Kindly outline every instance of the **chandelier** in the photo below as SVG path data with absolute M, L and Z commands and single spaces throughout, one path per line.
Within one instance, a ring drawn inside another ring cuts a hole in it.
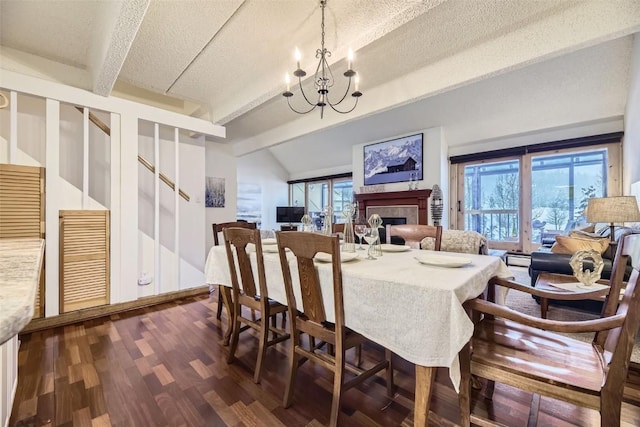
M 346 114 L 354 110 L 358 102 L 358 98 L 363 94 L 358 90 L 359 82 L 359 78 L 356 72 L 352 69 L 353 57 L 353 51 L 349 49 L 347 70 L 344 72 L 344 76 L 348 78 L 347 87 L 344 93 L 338 101 L 332 102 L 329 98 L 329 92 L 334 84 L 334 78 L 333 73 L 328 63 L 327 58 L 331 56 L 331 52 L 325 48 L 325 9 L 327 0 L 320 0 L 320 6 L 322 14 L 321 29 L 321 48 L 316 50 L 316 57 L 319 61 L 314 76 L 314 86 L 318 94 L 315 102 L 311 102 L 302 85 L 302 78 L 306 76 L 306 72 L 300 68 L 300 62 L 301 56 L 299 51 L 296 47 L 296 55 L 297 68 L 292 74 L 298 78 L 298 83 L 302 96 L 310 108 L 306 110 L 298 110 L 291 105 L 291 99 L 293 96 L 290 85 L 291 83 L 289 74 L 286 75 L 286 90 L 282 95 L 287 98 L 287 102 L 291 110 L 299 114 L 305 114 L 310 112 L 319 107 L 321 119 L 323 118 L 324 108 L 328 106 L 335 111 L 342 114 Z M 354 90 L 351 94 L 355 101 L 352 107 L 346 110 L 341 110 L 337 108 L 346 98 L 351 88 L 352 78 L 354 81 Z

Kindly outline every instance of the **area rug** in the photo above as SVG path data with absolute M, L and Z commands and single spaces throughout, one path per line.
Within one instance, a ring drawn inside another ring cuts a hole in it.
M 523 292 L 511 291 L 507 293 L 506 304 L 507 306 L 522 313 L 538 317 L 540 317 L 540 306 L 530 295 Z M 595 319 L 600 316 L 596 313 L 572 308 L 557 306 L 550 303 L 547 319 L 556 320 L 573 321 Z M 528 285 L 530 284 L 530 278 L 526 267 L 509 266 L 509 269 L 514 273 L 515 281 Z M 593 341 L 593 334 L 570 334 L 566 333 L 562 334 L 572 338 L 587 342 Z M 637 339 L 632 354 L 631 360 L 635 362 L 640 362 L 640 339 Z

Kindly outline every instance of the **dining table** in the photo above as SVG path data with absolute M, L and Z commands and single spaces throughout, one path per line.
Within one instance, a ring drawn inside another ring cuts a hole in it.
M 512 274 L 502 259 L 496 256 L 441 252 L 414 249 L 400 245 L 382 245 L 382 256 L 367 260 L 366 251 L 341 252 L 341 263 L 345 325 L 415 365 L 415 385 L 414 426 L 427 426 L 429 403 L 436 367 L 446 367 L 455 390 L 459 391 L 460 379 L 459 352 L 472 336 L 474 326 L 463 306 L 463 302 L 481 295 L 492 277 L 512 278 Z M 283 304 L 287 304 L 281 266 L 275 239 L 263 239 L 262 243 L 265 272 L 269 297 Z M 209 251 L 205 266 L 206 283 L 229 287 L 231 283 L 225 246 L 213 246 Z M 320 281 L 328 319 L 334 319 L 332 266 L 326 257 L 316 256 L 316 268 Z M 287 253 L 293 279 L 297 281 L 297 265 L 293 254 Z

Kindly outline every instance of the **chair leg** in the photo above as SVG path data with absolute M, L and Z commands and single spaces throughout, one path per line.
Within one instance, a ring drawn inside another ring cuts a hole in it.
M 231 288 L 224 286 L 219 286 L 219 294 L 222 295 L 222 299 L 227 310 L 228 324 L 227 330 L 223 337 L 223 345 L 228 345 L 230 336 L 232 332 L 232 320 L 234 317 L 234 311 L 232 293 Z
M 343 390 L 345 359 L 344 349 L 341 346 L 340 351 L 336 351 L 335 358 L 335 364 L 334 381 L 332 401 L 331 414 L 329 423 L 329 427 L 335 427 L 338 425 L 338 421 L 340 409 L 341 395 Z
M 393 358 L 393 354 L 390 350 L 385 348 L 385 359 L 387 360 L 388 364 L 386 375 L 387 396 L 391 398 L 394 396 L 394 377 Z M 357 347 L 360 349 L 360 346 Z
M 270 316 L 271 324 L 275 330 L 276 327 L 277 329 L 277 314 L 274 314 Z M 277 334 L 275 331 L 272 331 L 272 339 L 276 339 L 278 335 Z M 268 320 L 266 324 L 267 326 L 267 330 L 269 329 L 268 326 Z
M 459 353 L 461 377 L 459 395 L 459 403 L 461 423 L 461 427 L 469 427 L 471 424 L 470 417 L 471 405 L 470 407 L 471 389 L 470 355 L 470 345 L 468 342 Z
M 356 367 L 360 368 L 362 363 L 362 348 L 361 344 L 358 344 L 355 349 L 356 353 Z
M 533 393 L 532 397 L 532 401 L 530 407 L 530 411 L 528 419 L 527 426 L 537 426 L 538 422 L 538 417 L 540 405 L 541 397 L 539 393 Z
M 229 350 L 229 354 L 227 359 L 227 363 L 233 363 L 235 359 L 235 353 L 237 348 L 241 326 L 240 322 L 238 318 L 238 312 L 240 309 L 240 307 L 234 307 L 233 313 L 231 315 L 231 321 L 229 324 L 229 328 L 231 328 L 230 345 Z
M 289 356 L 289 371 L 288 380 L 285 389 L 283 401 L 283 407 L 287 408 L 291 406 L 299 362 L 299 356 L 295 350 L 296 346 L 298 346 L 300 342 L 300 334 L 292 329 L 291 334 Z
M 263 360 L 266 354 L 268 338 L 269 330 L 269 324 L 268 313 L 262 313 L 262 317 L 260 321 L 259 344 L 258 354 L 254 374 L 254 383 L 258 384 L 261 378 L 263 367 Z M 270 316 L 274 320 L 275 322 L 275 316 Z
M 216 319 L 219 320 L 221 319 L 223 303 L 221 290 L 222 292 L 222 285 L 218 285 L 218 300 L 216 314 Z
M 493 397 L 493 395 L 495 387 L 495 381 L 491 380 L 487 380 L 485 388 L 483 393 L 484 397 L 491 400 Z
M 617 396 L 613 393 L 607 392 L 603 390 L 600 401 L 600 407 L 601 425 L 604 426 L 608 425 L 615 426 L 620 425 L 621 413 L 622 393 Z
M 284 330 L 286 326 L 287 314 L 287 312 L 285 311 L 281 313 L 282 318 L 281 321 L 281 329 L 283 329 Z

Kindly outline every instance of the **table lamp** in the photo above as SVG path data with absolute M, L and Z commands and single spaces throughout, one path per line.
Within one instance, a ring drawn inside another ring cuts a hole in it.
M 620 196 L 616 197 L 592 198 L 588 200 L 587 213 L 587 221 L 591 223 L 610 223 L 610 240 L 614 242 L 614 223 L 636 222 L 640 221 L 640 211 L 638 207 L 638 202 L 634 196 Z

